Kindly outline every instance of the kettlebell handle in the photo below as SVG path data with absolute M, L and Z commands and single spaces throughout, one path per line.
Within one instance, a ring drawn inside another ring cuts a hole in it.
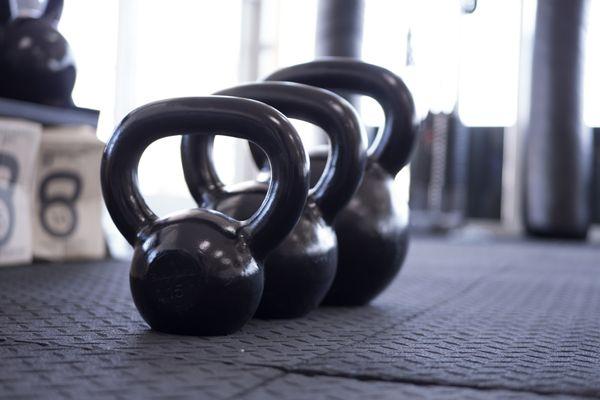
M 375 160 L 388 172 L 394 177 L 404 167 L 410 158 L 416 135 L 416 127 L 415 106 L 410 92 L 400 77 L 384 68 L 354 59 L 338 57 L 330 57 L 281 69 L 267 77 L 265 81 L 285 81 L 296 82 L 333 90 L 341 90 L 371 97 L 379 103 L 383 109 L 385 117 L 385 126 L 379 129 L 374 141 L 369 147 L 367 153 L 370 159 Z
M 0 0 L 0 27 L 4 27 L 7 23 L 11 21 L 13 12 L 12 14 L 11 0 Z
M 49 21 L 56 28 L 58 24 L 62 15 L 63 8 L 64 4 L 64 0 L 47 0 L 45 9 L 40 18 Z
M 105 148 L 101 168 L 101 182 L 106 205 L 117 227 L 130 244 L 134 245 L 139 240 L 143 240 L 144 230 L 159 218 L 149 209 L 139 190 L 137 182 L 137 167 L 143 152 L 151 143 L 161 138 L 181 134 L 200 136 L 212 135 L 216 131 L 251 141 L 263 148 L 270 160 L 273 170 L 273 178 L 266 197 L 258 211 L 247 220 L 241 221 L 239 226 L 247 236 L 250 248 L 257 259 L 262 257 L 293 229 L 304 206 L 308 189 L 308 168 L 305 154 L 297 144 L 301 141 L 294 128 L 282 114 L 267 105 L 251 100 L 221 96 L 182 98 L 154 102 L 136 109 L 126 116 L 117 128 Z
M 346 100 L 332 92 L 307 85 L 288 82 L 263 82 L 243 85 L 219 91 L 216 95 L 236 96 L 260 101 L 276 108 L 287 117 L 303 120 L 321 127 L 328 134 L 331 144 L 331 156 L 320 179 L 309 194 L 318 206 L 326 222 L 331 223 L 337 214 L 350 200 L 361 181 L 366 161 L 366 133 L 355 110 Z M 223 195 L 223 185 L 216 174 L 211 155 L 214 137 L 185 136 L 182 140 L 181 149 L 184 172 L 187 184 L 194 199 L 202 206 L 209 206 L 211 202 Z
M 54 27 L 56 28 L 61 18 L 64 4 L 64 0 L 47 0 L 45 7 L 39 18 L 46 20 Z M 14 18 L 15 11 L 11 5 L 12 1 L 10 0 L 0 0 L 0 26 L 4 26 Z

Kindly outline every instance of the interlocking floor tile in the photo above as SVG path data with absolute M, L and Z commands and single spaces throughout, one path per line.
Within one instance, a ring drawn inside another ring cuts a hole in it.
M 415 239 L 405 267 L 391 287 L 369 306 L 358 308 L 322 308 L 299 320 L 252 320 L 241 332 L 225 337 L 202 338 L 161 334 L 150 330 L 138 314 L 130 298 L 127 262 L 26 266 L 0 269 L 0 398 L 200 398 L 266 398 L 286 396 L 290 398 L 439 398 L 506 399 L 539 398 L 549 395 L 600 396 L 600 281 L 599 248 L 558 242 L 532 242 L 475 243 L 427 239 Z
M 389 400 L 405 399 L 418 400 L 450 400 L 454 399 L 469 400 L 539 400 L 543 399 L 552 400 L 561 400 L 572 399 L 573 397 L 560 395 L 544 396 L 526 392 L 514 392 L 503 390 L 479 390 L 464 388 L 425 385 L 419 386 L 413 384 L 379 381 L 364 381 L 346 378 L 317 376 L 306 376 L 295 374 L 286 374 L 256 388 L 243 396 L 244 400 L 260 400 L 281 399 L 284 392 L 287 400 L 310 400 L 317 399 L 340 400 L 368 399 Z
M 565 257 L 565 248 L 555 248 L 526 249 L 526 256 L 514 254 L 499 258 L 491 251 L 489 263 L 509 261 L 508 267 L 485 277 L 459 296 L 439 307 L 410 321 L 402 322 L 361 342 L 311 360 L 297 368 L 324 374 L 354 376 L 372 379 L 454 385 L 493 389 L 513 389 L 544 393 L 563 393 L 586 396 L 600 396 L 600 279 L 597 251 L 587 252 L 567 247 L 571 257 Z

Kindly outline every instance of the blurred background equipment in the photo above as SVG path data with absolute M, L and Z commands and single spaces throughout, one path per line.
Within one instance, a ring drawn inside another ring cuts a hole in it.
M 422 123 L 421 131 L 411 165 L 410 203 L 411 209 L 411 226 L 418 231 L 431 231 L 444 232 L 461 226 L 467 219 L 467 172 L 469 137 L 469 132 L 462 124 L 458 114 L 458 94 L 460 34 L 461 12 L 475 12 L 476 2 L 446 2 L 441 6 L 437 5 L 430 10 L 432 19 L 416 22 L 407 37 L 407 63 L 414 64 L 418 71 L 424 57 L 432 64 L 424 67 L 426 81 L 436 82 L 441 91 L 437 96 L 429 96 L 426 105 L 428 111 Z M 415 41 L 421 46 L 414 50 Z M 427 35 L 427 41 L 418 35 Z
M 467 215 L 468 155 L 469 138 L 468 131 L 462 124 L 456 112 L 448 114 L 442 112 L 436 113 L 430 112 L 422 123 L 417 145 L 411 163 L 410 205 L 411 209 L 411 226 L 418 231 L 431 231 L 444 232 L 460 226 L 466 222 Z

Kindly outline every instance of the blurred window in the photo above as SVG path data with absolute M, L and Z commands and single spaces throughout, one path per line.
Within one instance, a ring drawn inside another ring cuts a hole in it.
M 102 115 L 98 135 L 103 140 L 108 140 L 115 125 L 131 110 L 149 102 L 173 97 L 209 95 L 213 92 L 236 84 L 239 80 L 242 0 L 231 0 L 220 2 L 181 0 L 162 1 L 158 0 L 104 0 L 100 2 L 91 0 L 66 0 L 63 17 L 59 28 L 72 46 L 78 67 L 78 76 L 74 96 L 75 103 L 80 106 L 101 109 Z M 144 154 L 139 167 L 140 186 L 150 205 L 160 214 L 195 205 L 187 192 L 181 168 L 179 150 L 180 137 L 170 137 L 152 144 Z M 235 173 L 235 161 L 225 145 L 216 148 L 218 169 L 224 180 L 232 180 Z
M 462 122 L 469 126 L 511 126 L 516 123 L 519 76 L 519 64 L 521 21 L 521 0 L 478 0 L 475 13 L 461 16 L 460 44 L 459 113 Z
M 119 14 L 119 0 L 105 0 L 101 1 L 85 0 L 65 0 L 62 17 L 59 24 L 59 30 L 70 44 L 77 67 L 77 79 L 73 94 L 74 103 L 78 106 L 101 110 L 100 125 L 98 131 L 100 139 L 107 140 L 111 133 L 114 121 L 114 115 L 117 63 L 117 53 Z

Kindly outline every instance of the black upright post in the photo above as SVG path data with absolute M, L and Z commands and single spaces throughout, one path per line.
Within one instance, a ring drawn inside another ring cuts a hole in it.
M 530 234 L 537 236 L 575 238 L 585 238 L 590 224 L 590 210 L 592 151 L 592 132 L 584 126 L 582 115 L 584 32 L 588 0 L 538 0 L 534 45 L 529 125 L 525 137 L 523 204 L 525 230 Z
M 338 56 L 345 57 L 360 58 L 361 54 L 363 30 L 364 0 L 319 0 L 318 11 L 316 42 L 316 56 Z
M 315 48 L 317 57 L 334 56 L 356 58 L 361 58 L 362 48 L 364 5 L 364 0 L 319 0 L 318 7 L 318 11 L 316 39 L 316 44 Z M 357 108 L 359 104 L 358 100 L 359 96 L 348 95 L 339 90 L 339 93 L 347 99 Z

